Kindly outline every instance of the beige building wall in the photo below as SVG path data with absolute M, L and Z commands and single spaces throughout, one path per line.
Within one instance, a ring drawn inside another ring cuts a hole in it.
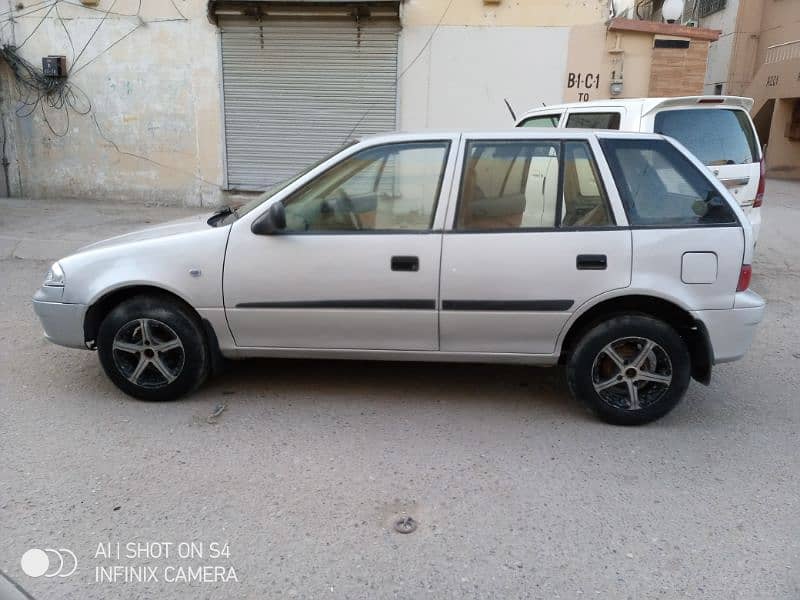
M 703 92 L 709 42 L 719 34 L 711 30 L 616 18 L 609 25 L 600 24 L 572 27 L 570 35 L 568 66 L 563 94 L 566 102 L 577 102 L 601 99 L 695 95 Z M 654 48 L 656 38 L 687 42 L 689 49 Z M 610 85 L 615 82 L 622 85 L 621 92 L 612 96 Z
M 732 58 L 730 67 L 731 93 L 752 97 L 755 101 L 753 115 L 763 144 L 767 144 L 766 165 L 769 175 L 777 177 L 800 178 L 800 138 L 792 116 L 798 115 L 797 107 L 800 102 L 800 2 L 783 0 L 749 0 L 740 3 Z
M 567 73 L 563 92 L 564 102 L 579 102 L 611 98 L 611 81 L 619 81 L 623 83 L 622 93 L 614 97 L 623 98 L 631 98 L 647 96 L 650 79 L 652 44 L 652 34 L 627 33 L 608 31 L 607 25 L 602 24 L 573 27 L 570 36 Z
M 443 0 L 405 0 L 402 4 L 402 19 L 404 27 L 436 25 L 445 13 L 440 25 L 451 25 L 477 27 L 555 27 L 574 26 L 604 22 L 609 16 L 609 0 L 496 0 L 487 2 L 483 0 Z M 449 3 L 450 7 L 445 14 Z

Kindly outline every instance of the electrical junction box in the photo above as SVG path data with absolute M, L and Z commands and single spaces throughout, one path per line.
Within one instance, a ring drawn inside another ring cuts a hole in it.
M 51 55 L 42 58 L 42 65 L 43 75 L 47 77 L 67 77 L 66 56 L 61 56 Z

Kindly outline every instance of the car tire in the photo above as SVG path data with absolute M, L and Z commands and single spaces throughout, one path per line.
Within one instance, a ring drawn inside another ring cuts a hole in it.
M 183 303 L 167 296 L 139 295 L 124 301 L 112 309 L 101 323 L 97 340 L 99 358 L 104 371 L 116 386 L 128 395 L 147 401 L 167 401 L 176 399 L 197 389 L 207 377 L 210 365 L 209 349 L 198 317 Z
M 688 387 L 691 375 L 691 363 L 689 351 L 682 338 L 670 325 L 649 316 L 631 315 L 614 317 L 589 329 L 578 342 L 567 363 L 567 380 L 572 396 L 586 403 L 593 412 L 606 422 L 619 425 L 640 425 L 659 419 L 673 409 L 683 397 Z

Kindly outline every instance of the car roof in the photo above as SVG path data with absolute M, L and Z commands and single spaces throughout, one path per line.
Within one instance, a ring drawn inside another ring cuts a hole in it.
M 548 140 L 602 138 L 609 137 L 639 139 L 664 139 L 663 135 L 652 133 L 609 130 L 587 129 L 562 129 L 512 128 L 510 129 L 486 130 L 399 132 L 388 133 L 365 136 L 359 139 L 359 146 L 387 143 L 425 141 L 450 140 L 463 136 L 468 139 L 490 139 L 495 140 L 536 139 Z
M 518 121 L 533 115 L 550 113 L 556 111 L 577 108 L 588 108 L 641 107 L 643 116 L 657 109 L 673 107 L 696 107 L 701 106 L 705 108 L 740 108 L 750 113 L 754 104 L 753 99 L 744 97 L 732 96 L 704 95 L 704 96 L 665 97 L 659 98 L 633 98 L 596 100 L 584 102 L 565 103 L 540 107 L 529 110 L 519 117 Z

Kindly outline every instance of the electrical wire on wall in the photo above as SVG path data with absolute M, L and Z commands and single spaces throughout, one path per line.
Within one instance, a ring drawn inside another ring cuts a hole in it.
M 86 116 L 92 109 L 91 101 L 84 91 L 64 77 L 54 77 L 46 76 L 21 56 L 13 46 L 5 45 L 0 50 L 0 55 L 6 62 L 14 75 L 19 104 L 16 110 L 16 116 L 24 118 L 29 117 L 39 109 L 44 122 L 55 137 L 63 137 L 69 132 L 70 111 Z M 48 114 L 48 110 L 62 112 L 64 122 L 63 129 L 54 126 Z
M 107 9 L 84 5 L 74 0 L 41 0 L 23 8 L 0 11 L 0 58 L 8 64 L 13 74 L 18 102 L 16 113 L 19 118 L 29 118 L 39 111 L 43 121 L 54 136 L 63 138 L 70 130 L 70 113 L 90 117 L 99 134 L 117 153 L 142 160 L 157 166 L 185 174 L 207 185 L 219 188 L 220 184 L 208 181 L 193 173 L 156 161 L 145 156 L 124 150 L 104 132 L 94 112 L 91 97 L 70 79 L 141 28 L 151 23 L 185 22 L 189 20 L 179 8 L 175 0 L 168 0 L 177 15 L 146 20 L 141 16 L 143 0 L 138 0 L 136 13 L 113 11 L 118 0 L 113 0 Z M 64 77 L 47 76 L 38 68 L 21 56 L 20 51 L 31 38 L 37 33 L 48 18 L 53 18 L 59 22 L 69 43 L 72 57 L 68 71 Z M 69 5 L 100 14 L 97 25 L 83 45 L 76 50 L 73 36 L 59 10 L 59 5 Z M 81 61 L 92 44 L 104 23 L 112 15 L 116 17 L 134 18 L 136 22 L 131 29 L 103 48 L 90 59 Z M 9 25 L 13 28 L 18 18 L 31 16 L 43 11 L 44 13 L 25 39 L 18 45 L 5 42 L 5 32 Z M 59 113 L 60 126 L 54 122 L 53 116 Z

